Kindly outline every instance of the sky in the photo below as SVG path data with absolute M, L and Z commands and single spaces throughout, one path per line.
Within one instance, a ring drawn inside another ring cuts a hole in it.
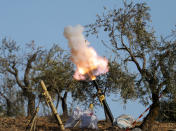
M 85 25 L 89 24 L 95 21 L 96 17 L 96 14 L 102 14 L 104 5 L 108 8 L 117 8 L 122 7 L 122 0 L 27 0 L 0 0 L 0 39 L 6 37 L 17 42 L 21 46 L 34 40 L 36 44 L 46 48 L 50 48 L 54 43 L 58 44 L 64 49 L 68 50 L 67 42 L 63 35 L 64 27 L 70 25 L 74 26 L 78 24 Z M 157 36 L 169 34 L 176 24 L 176 15 L 175 17 L 176 7 L 175 9 L 176 1 L 174 0 L 146 0 L 146 1 L 151 9 L 150 14 L 151 12 L 152 25 L 156 31 Z M 138 101 L 134 102 L 130 101 L 126 106 L 126 109 L 124 109 L 124 105 L 120 99 L 117 103 L 111 100 L 113 99 L 107 98 L 107 101 L 113 113 L 114 117 L 116 117 L 122 114 L 129 114 L 136 118 L 147 108 L 138 103 Z M 90 37 L 92 38 L 87 38 L 93 47 L 102 55 L 107 55 L 102 52 L 105 48 L 100 44 L 100 40 Z M 103 112 L 103 108 L 95 112 L 99 117 L 100 120 L 104 117 Z M 142 1 L 140 0 L 134 0 L 137 1 Z

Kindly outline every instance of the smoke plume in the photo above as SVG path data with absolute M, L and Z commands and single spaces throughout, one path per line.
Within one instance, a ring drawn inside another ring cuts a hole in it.
M 69 48 L 71 49 L 71 58 L 72 62 L 76 65 L 76 70 L 74 76 L 75 79 L 80 80 L 84 80 L 88 78 L 88 76 L 91 80 L 93 76 L 94 77 L 103 73 L 106 73 L 108 70 L 108 60 L 105 58 L 98 56 L 96 52 L 93 48 L 89 46 L 89 42 L 85 40 L 83 33 L 83 29 L 85 29 L 80 25 L 78 25 L 74 27 L 70 26 L 65 27 L 64 31 L 64 35 L 68 41 Z

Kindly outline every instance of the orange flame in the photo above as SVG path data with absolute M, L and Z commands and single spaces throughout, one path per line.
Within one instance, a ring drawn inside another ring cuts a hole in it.
M 92 47 L 88 47 L 83 51 L 85 52 L 80 53 L 80 55 L 85 56 L 83 60 L 79 61 L 75 61 L 73 58 L 72 60 L 76 65 L 76 71 L 74 75 L 74 78 L 78 80 L 84 80 L 88 78 L 92 80 L 95 80 L 98 75 L 105 73 L 108 71 L 108 60 L 105 58 L 99 57 L 95 51 Z
M 83 28 L 84 27 L 80 26 L 73 27 L 70 26 L 65 28 L 64 33 L 65 37 L 68 39 L 69 45 L 71 49 L 71 53 L 72 55 L 71 59 L 76 66 L 76 70 L 74 76 L 75 79 L 78 80 L 83 80 L 88 79 L 95 80 L 98 75 L 108 72 L 108 60 L 105 58 L 98 56 L 96 52 L 93 48 L 88 46 L 85 42 L 84 36 L 82 34 Z

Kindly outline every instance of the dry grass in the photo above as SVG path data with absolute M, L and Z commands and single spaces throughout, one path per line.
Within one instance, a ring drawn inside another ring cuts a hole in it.
M 13 117 L 1 117 L 0 120 L 0 131 L 25 131 L 27 124 L 28 126 L 29 119 L 28 119 L 25 117 L 11 118 Z M 37 119 L 36 130 L 39 131 L 54 131 L 59 130 L 58 126 L 53 118 L 49 117 L 40 117 L 38 118 Z M 172 129 L 176 129 L 176 123 L 163 123 L 155 122 L 154 126 L 152 126 L 152 131 L 168 131 Z M 116 127 L 112 127 L 110 122 L 100 121 L 99 120 L 98 125 L 99 130 L 106 131 L 112 131 L 112 130 L 116 131 L 120 131 L 121 130 Z M 68 129 L 72 131 L 77 131 L 81 130 L 82 131 L 83 129 L 75 128 L 73 129 Z M 83 130 L 86 131 L 90 131 L 90 129 L 85 129 Z M 65 122 L 65 121 L 66 120 L 62 121 Z

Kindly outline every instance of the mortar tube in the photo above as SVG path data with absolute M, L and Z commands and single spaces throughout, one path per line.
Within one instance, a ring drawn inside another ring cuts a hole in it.
M 106 101 L 106 99 L 103 99 L 102 101 L 105 111 L 107 114 L 113 126 L 114 120 L 114 118 L 110 109 Z M 97 90 L 98 94 L 100 93 L 101 94 L 103 93 L 101 91 L 96 80 L 93 80 L 93 82 Z

